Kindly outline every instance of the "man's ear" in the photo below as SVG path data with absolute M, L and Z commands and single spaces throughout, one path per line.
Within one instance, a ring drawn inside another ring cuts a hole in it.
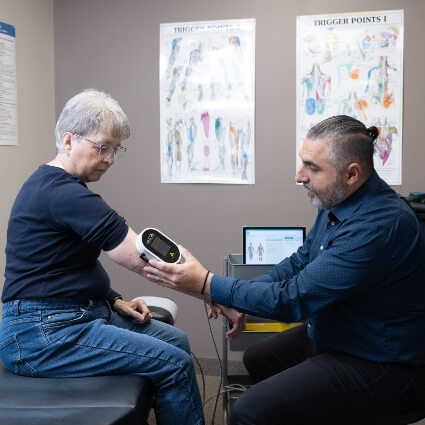
M 346 169 L 345 174 L 346 180 L 345 178 L 347 186 L 352 186 L 358 184 L 362 179 L 362 171 L 361 166 L 357 163 L 354 162 L 349 164 Z
M 68 132 L 64 132 L 62 136 L 62 143 L 64 150 L 64 152 L 68 155 L 72 149 L 72 133 Z

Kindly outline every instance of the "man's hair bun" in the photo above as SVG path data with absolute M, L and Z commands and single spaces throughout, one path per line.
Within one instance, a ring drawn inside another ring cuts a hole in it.
M 366 129 L 367 133 L 373 142 L 376 139 L 379 133 L 379 132 L 376 126 L 372 126 Z

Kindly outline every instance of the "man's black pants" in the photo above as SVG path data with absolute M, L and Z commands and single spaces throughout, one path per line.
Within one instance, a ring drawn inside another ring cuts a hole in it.
M 245 392 L 235 403 L 231 412 L 231 425 L 299 425 L 322 424 L 330 425 L 367 424 L 376 425 L 403 424 L 395 418 L 405 418 L 407 411 L 422 405 L 425 413 L 425 367 L 411 364 L 377 363 L 339 352 L 317 350 L 306 335 L 306 325 L 302 325 L 275 335 L 249 347 L 244 354 L 244 362 L 248 371 L 257 383 Z M 411 421 L 420 419 L 413 417 Z

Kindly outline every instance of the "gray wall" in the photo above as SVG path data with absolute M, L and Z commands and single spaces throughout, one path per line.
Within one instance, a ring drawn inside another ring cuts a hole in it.
M 295 162 L 295 103 L 296 49 L 295 45 L 296 15 L 405 8 L 405 20 L 404 149 L 403 186 L 395 188 L 404 193 L 425 188 L 421 159 L 425 157 L 425 145 L 421 140 L 421 123 L 414 118 L 424 96 L 423 76 L 425 31 L 423 23 L 425 4 L 422 0 L 359 0 L 355 3 L 341 0 L 307 1 L 299 0 L 244 0 L 204 2 L 197 0 L 78 0 L 54 0 L 56 87 L 57 113 L 67 97 L 84 88 L 92 86 L 109 91 L 119 100 L 128 113 L 132 127 L 129 155 L 113 167 L 103 179 L 92 187 L 123 215 L 137 232 L 147 226 L 157 226 L 192 251 L 205 266 L 216 272 L 222 272 L 222 259 L 225 254 L 241 251 L 241 225 L 306 225 L 309 229 L 316 214 L 310 206 L 304 189 L 294 184 Z M 161 184 L 159 165 L 159 23 L 233 18 L 256 18 L 256 184 L 248 186 L 192 184 Z M 194 353 L 203 357 L 214 357 L 214 350 L 208 334 L 202 303 L 192 298 L 160 288 L 112 264 L 105 258 L 104 263 L 112 278 L 115 287 L 129 297 L 144 294 L 171 296 L 179 305 L 178 325 L 188 333 Z M 221 322 L 213 324 L 214 333 L 220 345 Z M 238 358 L 239 353 L 232 353 L 230 358 Z
M 206 2 L 191 0 L 54 0 L 55 77 L 56 115 L 60 111 L 66 99 L 83 88 L 94 87 L 108 91 L 118 99 L 128 114 L 133 127 L 128 156 L 113 167 L 100 182 L 92 185 L 92 189 L 98 192 L 127 219 L 136 232 L 147 226 L 156 226 L 190 249 L 205 266 L 216 272 L 221 272 L 223 255 L 241 251 L 241 225 L 306 225 L 309 229 L 316 213 L 308 203 L 304 188 L 294 185 L 295 161 L 295 37 L 296 15 L 350 12 L 368 10 L 405 9 L 405 18 L 403 172 L 403 185 L 395 188 L 402 193 L 425 189 L 422 161 L 425 156 L 425 145 L 422 141 L 420 113 L 425 93 L 423 82 L 425 29 L 423 23 L 425 4 L 422 0 L 359 0 L 355 3 L 338 0 L 309 1 L 305 0 L 243 0 Z M 236 18 L 256 18 L 256 184 L 248 186 L 191 184 L 161 184 L 159 165 L 159 23 Z M 208 334 L 202 303 L 189 297 L 163 289 L 113 264 L 103 256 L 103 262 L 111 276 L 114 286 L 128 298 L 139 295 L 171 296 L 180 305 L 177 325 L 188 333 L 195 355 L 214 358 L 214 350 Z M 4 190 L 8 205 L 15 195 L 19 185 L 29 172 L 19 164 L 24 159 L 20 156 L 9 158 L 18 168 L 11 187 Z M 30 166 L 50 159 L 51 139 L 36 137 L 38 155 L 28 160 Z M 33 133 L 29 121 L 25 123 L 25 143 L 34 142 L 32 136 L 47 133 Z M 214 334 L 220 347 L 221 322 L 213 323 Z M 48 15 L 48 2 L 39 2 L 44 4 L 41 11 Z M 5 225 L 2 215 L 2 243 Z M 231 358 L 239 358 L 239 353 L 232 353 Z M 4 149 L 0 147 L 2 158 Z
M 5 263 L 4 251 L 7 223 L 11 206 L 17 192 L 26 178 L 40 163 L 45 162 L 55 154 L 55 149 L 53 129 L 55 121 L 54 86 L 53 10 L 53 0 L 0 0 L 0 21 L 16 26 L 16 54 L 18 125 L 19 146 L 0 146 L 0 268 L 2 276 Z M 2 287 L 2 279 L 0 279 L 0 287 Z

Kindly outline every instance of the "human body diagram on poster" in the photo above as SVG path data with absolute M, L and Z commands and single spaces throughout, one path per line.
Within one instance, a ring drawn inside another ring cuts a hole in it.
M 241 22 L 216 21 L 187 24 L 161 24 L 161 52 L 160 75 L 161 118 L 161 182 L 200 182 L 223 183 L 254 183 L 254 37 L 255 21 L 249 20 Z
M 390 184 L 401 184 L 402 120 L 403 46 L 403 11 L 384 11 L 353 14 L 297 17 L 297 143 L 299 147 L 306 133 L 311 126 L 329 116 L 341 114 L 348 115 L 360 120 L 367 126 L 375 125 L 378 129 L 379 135 L 375 143 L 375 167 L 380 175 Z

